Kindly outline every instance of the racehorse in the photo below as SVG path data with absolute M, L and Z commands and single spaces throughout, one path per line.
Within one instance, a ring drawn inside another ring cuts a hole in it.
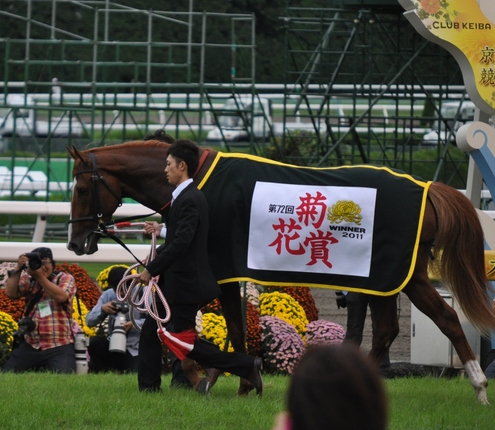
M 374 316 L 372 347 L 369 356 L 379 364 L 399 332 L 396 297 L 399 291 L 403 291 L 417 308 L 429 317 L 450 340 L 458 353 L 480 403 L 488 403 L 486 393 L 487 381 L 465 336 L 456 313 L 441 297 L 432 284 L 428 275 L 428 264 L 433 263 L 439 264 L 439 272 L 470 322 L 484 334 L 495 329 L 495 317 L 490 304 L 484 262 L 484 245 L 483 232 L 475 209 L 470 201 L 458 191 L 442 183 L 419 181 L 415 183 L 424 191 L 423 210 L 419 210 L 418 233 L 411 234 L 417 250 L 411 254 L 411 267 L 405 269 L 405 281 L 396 288 L 386 292 L 380 291 L 375 293 L 365 287 L 356 289 L 353 282 L 362 282 L 366 277 L 353 277 L 347 286 L 344 277 L 338 278 L 339 284 L 329 277 L 327 282 L 306 284 L 312 286 L 363 291 L 370 293 L 370 309 Z M 156 141 L 135 141 L 117 145 L 95 148 L 83 151 L 67 148 L 75 162 L 73 168 L 74 186 L 72 194 L 70 227 L 67 247 L 78 255 L 91 254 L 98 250 L 97 243 L 106 225 L 112 223 L 112 215 L 124 197 L 129 197 L 166 217 L 173 189 L 168 183 L 164 172 L 166 153 L 169 144 Z M 234 234 L 224 230 L 230 228 L 210 214 L 210 222 L 209 255 L 212 268 L 219 281 L 222 292 L 220 300 L 233 346 L 236 351 L 245 351 L 239 280 L 253 280 L 241 274 L 236 276 L 216 274 L 230 264 L 222 260 L 218 234 L 223 231 L 224 236 L 234 236 L 234 240 L 243 242 Z M 236 185 L 229 193 L 229 206 L 224 212 L 238 224 L 249 222 L 241 197 L 250 199 L 252 191 Z M 211 198 L 204 183 L 222 153 L 200 148 L 201 158 L 194 180 L 203 187 L 207 200 Z M 390 221 L 380 224 L 377 216 L 375 229 L 384 229 L 384 240 L 375 253 L 390 247 L 393 256 L 400 252 L 401 240 L 396 238 Z M 377 175 L 382 174 L 382 170 L 370 168 L 356 169 L 349 166 L 340 172 L 344 175 L 353 175 L 355 171 L 360 171 L 366 183 L 372 184 Z M 227 182 L 235 182 L 234 178 L 242 175 L 236 171 L 229 177 L 229 167 L 220 168 L 220 178 L 228 177 Z M 272 285 L 285 272 L 275 270 L 264 272 Z M 277 163 L 260 158 L 256 161 L 267 162 L 267 175 L 278 167 Z M 385 214 L 398 204 L 387 197 L 384 202 Z M 314 176 L 318 173 L 318 169 L 292 167 L 295 173 L 307 170 Z M 293 272 L 294 285 L 304 285 L 305 273 L 298 278 Z M 238 394 L 247 394 L 249 387 L 242 379 Z M 236 260 L 238 250 L 227 250 L 228 256 Z M 216 201 L 208 201 L 211 210 L 218 209 Z M 400 214 L 406 225 L 411 221 L 406 214 Z M 397 194 L 407 194 L 399 182 Z M 393 263 L 394 258 L 387 257 L 388 262 Z M 240 260 L 245 266 L 244 255 Z

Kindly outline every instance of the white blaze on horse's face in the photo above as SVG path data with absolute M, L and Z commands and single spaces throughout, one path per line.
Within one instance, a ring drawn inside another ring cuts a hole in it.
M 74 196 L 74 191 L 76 187 L 77 183 L 77 179 L 75 177 L 72 186 L 72 198 L 71 202 L 70 209 L 69 219 L 72 219 L 72 207 Z M 70 243 L 72 238 L 72 223 L 69 223 L 68 226 L 68 235 L 67 248 L 70 249 L 69 246 Z

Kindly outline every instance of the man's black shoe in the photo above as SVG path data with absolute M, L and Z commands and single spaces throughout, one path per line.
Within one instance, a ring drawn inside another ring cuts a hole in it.
M 262 396 L 263 390 L 263 383 L 262 376 L 261 372 L 263 367 L 262 363 L 262 359 L 258 357 L 257 356 L 254 360 L 253 369 L 251 373 L 247 379 L 254 387 L 256 389 L 256 393 L 258 396 Z

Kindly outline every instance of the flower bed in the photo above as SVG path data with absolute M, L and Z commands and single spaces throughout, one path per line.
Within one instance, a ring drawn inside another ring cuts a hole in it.
M 265 371 L 280 374 L 291 374 L 299 358 L 308 346 L 321 343 L 338 343 L 342 341 L 345 334 L 343 327 L 330 321 L 318 320 L 318 310 L 308 287 L 264 287 L 250 282 L 240 287 L 240 295 L 246 299 L 246 345 L 248 353 L 262 357 L 265 363 Z M 114 266 L 110 266 L 102 271 L 97 278 L 98 284 L 88 276 L 86 271 L 76 264 L 64 263 L 56 266 L 56 270 L 68 272 L 74 276 L 78 290 L 80 311 L 76 299 L 73 305 L 73 318 L 88 337 L 96 335 L 95 329 L 88 328 L 85 323 L 86 314 L 96 303 L 101 294 L 99 286 L 108 288 L 108 273 Z M 200 335 L 224 349 L 227 337 L 227 329 L 220 302 L 216 299 L 198 312 L 197 323 L 197 330 Z M 9 334 L 12 330 L 13 323 L 21 318 L 24 306 L 24 299 L 13 301 L 7 298 L 4 289 L 0 287 L 0 362 L 10 354 Z M 6 274 L 6 271 L 16 267 L 16 263 L 1 263 L 0 268 L 0 285 Z M 129 267 L 124 265 L 116 265 L 120 267 Z M 9 320 L 9 324 L 1 322 Z M 233 350 L 229 344 L 229 351 Z
M 345 330 L 341 325 L 328 321 L 318 319 L 318 311 L 309 288 L 303 287 L 265 287 L 248 282 L 245 287 L 241 286 L 241 297 L 245 295 L 247 300 L 246 333 L 246 341 L 248 353 L 252 355 L 260 356 L 264 359 L 266 373 L 291 374 L 298 360 L 308 346 L 323 343 L 329 343 L 333 344 L 342 342 L 345 335 Z M 225 333 L 225 320 L 207 315 L 208 325 L 215 321 L 215 328 L 208 328 L 209 334 L 208 339 L 222 346 Z M 206 316 L 209 312 L 217 317 L 223 315 L 219 301 L 215 300 L 202 309 Z M 199 314 L 198 321 L 198 331 L 202 332 L 204 315 Z M 311 321 L 306 315 L 306 310 L 311 314 Z M 214 337 L 219 337 L 221 341 L 215 342 Z

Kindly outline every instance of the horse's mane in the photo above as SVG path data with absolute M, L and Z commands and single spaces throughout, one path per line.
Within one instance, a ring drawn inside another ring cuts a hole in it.
M 123 147 L 133 149 L 140 147 L 141 149 L 143 146 L 152 147 L 159 147 L 164 149 L 168 148 L 171 144 L 156 140 L 138 140 L 136 141 L 131 141 L 118 144 L 104 146 L 91 148 L 86 149 L 84 152 L 93 152 L 104 151 L 114 149 L 122 149 Z

